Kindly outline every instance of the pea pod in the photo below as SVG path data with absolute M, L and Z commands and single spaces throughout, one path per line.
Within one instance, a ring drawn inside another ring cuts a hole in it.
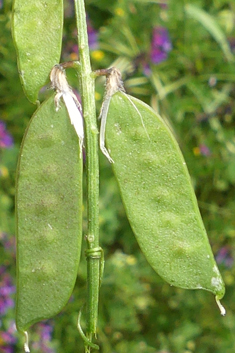
M 20 77 L 23 88 L 28 99 L 34 104 L 37 99 L 39 90 L 48 82 L 51 68 L 60 61 L 62 39 L 63 23 L 63 0 L 38 1 L 26 0 L 15 0 L 13 7 L 13 36 L 17 52 L 17 59 Z
M 52 317 L 62 309 L 68 300 L 74 287 L 78 269 L 80 255 L 82 234 L 82 161 L 80 155 L 78 138 L 68 116 L 64 105 L 56 113 L 53 96 L 41 105 L 32 118 L 24 137 L 20 153 L 17 175 L 16 204 L 17 230 L 17 288 L 16 321 L 17 327 L 20 331 L 24 331 L 35 322 Z
M 151 266 L 162 278 L 172 285 L 189 289 L 205 289 L 215 294 L 217 298 L 222 298 L 224 294 L 224 284 L 214 259 L 204 226 L 201 217 L 186 165 L 175 138 L 163 120 L 148 106 L 142 102 L 119 91 L 112 96 L 107 117 L 106 134 L 106 141 L 110 155 L 114 162 L 112 165 L 118 182 L 128 218 L 139 245 Z

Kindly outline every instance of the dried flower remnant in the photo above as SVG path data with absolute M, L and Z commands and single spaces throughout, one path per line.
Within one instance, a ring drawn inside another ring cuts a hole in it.
M 79 139 L 80 149 L 80 156 L 82 153 L 82 148 L 83 144 L 84 134 L 83 120 L 81 112 L 81 106 L 76 96 L 68 84 L 65 73 L 65 71 L 61 65 L 55 65 L 51 71 L 50 76 L 51 83 L 51 87 L 56 90 L 55 101 L 56 111 L 58 111 L 60 106 L 60 100 L 62 97 L 66 107 L 70 118 L 71 123 L 74 127 Z
M 114 162 L 110 155 L 105 146 L 105 131 L 108 112 L 111 99 L 113 95 L 117 92 L 122 92 L 129 101 L 130 103 L 135 109 L 140 118 L 141 122 L 146 133 L 149 139 L 149 136 L 145 127 L 142 116 L 138 109 L 126 93 L 123 84 L 121 73 L 117 68 L 113 67 L 108 69 L 98 70 L 96 72 L 97 75 L 106 75 L 106 87 L 105 96 L 102 105 L 99 117 L 101 121 L 100 132 L 100 148 L 102 152 L 108 159 L 110 163 L 114 163 Z
M 13 146 L 13 139 L 11 135 L 7 132 L 6 128 L 6 124 L 2 121 L 0 121 L 0 148 L 9 148 Z
M 168 58 L 168 54 L 172 49 L 172 44 L 169 37 L 168 30 L 164 27 L 159 26 L 154 28 L 153 31 L 151 47 L 151 53 L 150 55 L 152 63 L 157 64 L 158 64 L 164 61 Z
M 99 117 L 100 120 L 101 118 L 100 137 L 100 148 L 103 154 L 107 157 L 111 164 L 112 163 L 114 162 L 108 152 L 105 146 L 105 130 L 108 111 L 111 99 L 111 98 L 116 92 L 120 91 L 125 92 L 125 91 L 121 77 L 121 74 L 119 70 L 113 67 L 110 68 L 106 70 L 100 70 L 100 74 L 106 75 L 106 79 L 105 94 L 104 101 L 103 101 Z

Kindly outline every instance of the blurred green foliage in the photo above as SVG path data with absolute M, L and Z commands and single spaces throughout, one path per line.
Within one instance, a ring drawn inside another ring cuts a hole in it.
M 234 60 L 235 46 L 235 4 L 232 0 L 192 1 L 169 1 L 167 6 L 159 6 L 160 1 L 136 0 L 86 0 L 89 22 L 97 32 L 98 40 L 97 47 L 90 52 L 93 70 L 116 65 L 122 72 L 127 92 L 149 103 L 172 127 L 186 160 L 213 251 L 216 257 L 226 285 L 226 294 L 223 302 L 228 314 L 222 318 L 211 294 L 201 291 L 188 291 L 171 287 L 165 283 L 153 272 L 140 252 L 125 215 L 116 183 L 109 164 L 104 157 L 100 155 L 100 227 L 101 245 L 104 249 L 106 262 L 100 297 L 100 313 L 98 339 L 102 353 L 158 353 L 233 353 L 235 349 L 235 271 L 233 262 L 235 229 L 235 117 L 234 112 L 235 64 Z M 16 56 L 11 37 L 11 0 L 4 0 L 0 15 L 0 120 L 4 121 L 14 140 L 14 147 L 0 150 L 0 232 L 6 234 L 10 240 L 14 235 L 14 178 L 19 145 L 30 117 L 35 109 L 24 96 L 17 73 Z M 83 345 L 76 328 L 77 315 L 86 295 L 85 283 L 86 273 L 85 258 L 83 254 L 76 287 L 73 296 L 63 312 L 54 319 L 54 331 L 51 345 L 57 353 L 83 351 Z M 173 47 L 166 60 L 157 65 L 152 63 L 150 55 L 153 28 L 157 26 L 167 27 Z M 66 14 L 62 60 L 76 59 L 76 31 L 71 0 L 64 3 Z M 0 255 L 1 263 L 8 267 L 13 278 L 15 268 L 13 251 L 7 251 L 1 239 Z M 104 90 L 103 79 L 99 78 L 96 85 L 97 113 L 100 107 Z M 9 310 L 1 320 L 2 329 L 7 328 L 10 321 L 14 319 L 14 310 Z M 77 79 L 70 70 L 67 77 L 73 87 L 77 87 Z M 19 341 L 13 352 L 22 352 L 22 341 Z M 30 336 L 32 341 L 38 338 L 35 327 Z M 41 99 L 50 93 L 45 89 L 41 95 Z M 150 71 L 144 71 L 147 63 Z

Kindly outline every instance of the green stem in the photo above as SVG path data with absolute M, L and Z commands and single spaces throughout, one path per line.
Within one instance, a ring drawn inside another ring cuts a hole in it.
M 98 148 L 98 131 L 96 118 L 95 99 L 94 80 L 91 69 L 89 51 L 85 9 L 84 4 L 84 0 L 75 0 L 76 18 L 77 22 L 79 54 L 80 58 L 81 70 L 82 103 L 83 109 L 83 115 L 85 123 L 86 149 L 87 192 L 88 203 L 87 216 L 88 222 L 87 247 L 91 252 L 93 248 L 95 252 L 99 247 L 99 171 Z M 87 255 L 87 284 L 88 288 L 87 309 L 87 337 L 92 338 L 92 334 L 96 334 L 98 313 L 99 286 L 100 276 L 100 260 L 99 256 Z

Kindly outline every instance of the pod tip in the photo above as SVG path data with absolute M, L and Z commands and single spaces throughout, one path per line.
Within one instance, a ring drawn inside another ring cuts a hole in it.
M 28 335 L 27 331 L 24 331 L 25 340 L 24 345 L 24 347 L 25 353 L 30 353 L 30 351 L 28 343 Z
M 216 295 L 215 299 L 218 306 L 220 310 L 221 315 L 224 316 L 226 315 L 226 311 L 222 304 L 221 303 L 218 297 Z

